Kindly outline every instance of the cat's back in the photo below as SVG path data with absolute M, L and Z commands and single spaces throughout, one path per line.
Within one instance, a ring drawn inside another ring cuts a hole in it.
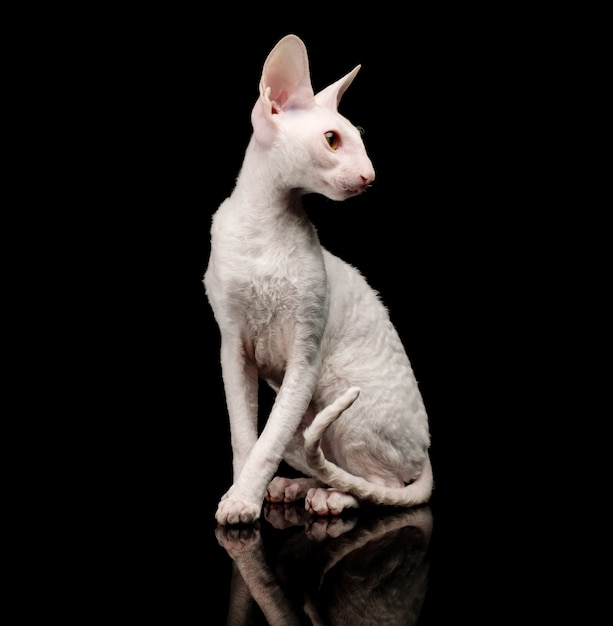
M 322 370 L 316 395 L 318 407 L 328 406 L 349 385 L 361 388 L 360 401 L 345 412 L 350 422 L 345 422 L 342 417 L 334 425 L 338 437 L 344 423 L 351 424 L 348 428 L 355 433 L 357 415 L 366 416 L 370 427 L 376 427 L 380 433 L 395 428 L 394 424 L 402 424 L 402 438 L 408 450 L 424 449 L 430 443 L 427 414 L 409 358 L 399 335 L 379 294 L 368 283 L 358 269 L 324 250 L 324 256 L 328 278 L 330 300 L 329 315 L 322 343 Z M 394 432 L 391 436 L 400 444 L 399 432 Z
M 324 348 L 327 358 L 341 362 L 359 362 L 370 368 L 368 364 L 378 363 L 381 370 L 387 370 L 392 363 L 395 369 L 411 369 L 403 344 L 390 318 L 389 313 L 378 292 L 372 288 L 360 271 L 355 267 L 323 248 L 325 265 L 328 279 L 330 299 L 330 309 L 324 342 Z
M 361 326 L 380 319 L 388 319 L 387 310 L 383 304 L 377 291 L 373 289 L 359 269 L 322 247 L 326 272 L 330 289 L 331 300 L 334 304 L 335 313 L 338 321 L 342 320 L 346 322 L 350 320 Z

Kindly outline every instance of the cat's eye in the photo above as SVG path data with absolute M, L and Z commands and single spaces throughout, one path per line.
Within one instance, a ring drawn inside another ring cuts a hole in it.
M 337 133 L 333 131 L 329 131 L 325 133 L 325 137 L 328 143 L 332 150 L 336 150 L 338 147 L 340 143 L 340 139 Z

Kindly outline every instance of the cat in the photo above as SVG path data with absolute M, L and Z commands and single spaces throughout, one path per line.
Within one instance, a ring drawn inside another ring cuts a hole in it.
M 299 37 L 291 33 L 277 42 L 265 60 L 259 86 L 259 96 L 251 112 L 252 132 L 234 188 L 212 216 L 210 257 L 202 282 L 221 335 L 220 360 L 231 433 L 233 484 L 220 500 L 215 517 L 218 525 L 253 524 L 259 519 L 264 501 L 291 502 L 305 498 L 305 508 L 315 516 L 335 516 L 367 504 L 410 507 L 428 502 L 433 488 L 428 416 L 412 367 L 385 305 L 358 270 L 323 248 L 302 204 L 302 195 L 315 193 L 340 202 L 363 193 L 374 181 L 375 173 L 359 129 L 337 111 L 340 99 L 355 77 L 361 65 L 314 95 L 306 46 Z M 258 379 L 266 381 L 276 393 L 270 414 L 258 436 Z M 282 460 L 303 474 L 303 478 L 274 477 Z

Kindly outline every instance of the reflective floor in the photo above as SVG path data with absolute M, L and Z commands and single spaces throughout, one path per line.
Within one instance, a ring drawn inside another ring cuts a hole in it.
M 205 540 L 207 587 L 215 624 L 252 625 L 361 625 L 444 625 L 463 615 L 471 623 L 489 623 L 501 601 L 491 589 L 497 586 L 497 571 L 483 562 L 484 551 L 496 553 L 496 547 L 484 543 L 485 534 L 480 527 L 482 520 L 476 508 L 449 508 L 443 483 L 429 505 L 410 509 L 366 508 L 338 519 L 326 519 L 309 516 L 302 504 L 265 506 L 258 525 L 241 527 L 217 527 L 213 519 L 207 521 Z M 210 507 L 210 516 L 214 517 L 214 507 Z
M 231 562 L 231 574 L 228 579 L 227 610 L 227 624 L 267 624 L 280 626 L 310 624 L 403 624 L 412 625 L 428 623 L 425 602 L 428 588 L 430 563 L 429 547 L 433 526 L 431 507 L 422 507 L 411 510 L 385 511 L 370 510 L 341 519 L 311 518 L 300 505 L 267 507 L 259 525 L 247 527 L 220 527 L 215 530 L 215 537 L 220 547 L 221 562 L 227 554 L 226 564 Z
M 472 495 L 470 485 L 452 465 L 440 463 L 433 454 L 433 464 L 439 480 L 429 505 L 410 509 L 367 508 L 335 520 L 310 517 L 300 503 L 288 506 L 264 506 L 260 522 L 252 527 L 217 527 L 214 518 L 216 503 L 208 497 L 204 536 L 206 566 L 202 572 L 211 624 L 254 625 L 390 625 L 443 626 L 457 623 L 498 625 L 532 623 L 523 619 L 533 616 L 546 621 L 563 607 L 557 588 L 550 585 L 551 567 L 539 549 L 548 538 L 539 528 L 534 508 L 519 505 L 500 508 L 496 488 L 505 488 L 484 473 L 481 478 L 487 489 Z M 555 601 L 549 602 L 548 593 L 553 593 Z M 568 554 L 567 543 L 560 548 Z
M 97 520 L 96 532 L 77 546 L 92 565 L 96 578 L 75 569 L 84 590 L 64 589 L 75 600 L 96 589 L 100 596 L 86 602 L 90 616 L 106 611 L 107 623 L 117 622 L 251 626 L 256 625 L 391 625 L 443 626 L 457 623 L 497 625 L 543 623 L 595 624 L 604 622 L 551 620 L 554 612 L 567 615 L 569 603 L 579 598 L 578 586 L 590 570 L 572 568 L 570 559 L 581 550 L 583 520 L 573 516 L 550 523 L 538 509 L 521 502 L 507 504 L 523 495 L 505 485 L 492 465 L 466 479 L 457 456 L 431 455 L 437 483 L 429 505 L 408 509 L 365 508 L 336 520 L 310 517 L 299 502 L 290 506 L 265 506 L 258 524 L 241 527 L 218 527 L 214 518 L 219 499 L 230 483 L 230 459 L 220 425 L 203 436 L 199 421 L 186 416 L 171 423 L 161 422 L 154 440 L 140 437 L 130 444 L 129 466 L 121 467 L 108 507 L 98 504 L 89 516 Z M 100 552 L 97 559 L 88 557 L 90 545 Z M 569 594 L 555 583 L 566 578 Z M 137 448 L 142 451 L 136 458 L 131 452 Z

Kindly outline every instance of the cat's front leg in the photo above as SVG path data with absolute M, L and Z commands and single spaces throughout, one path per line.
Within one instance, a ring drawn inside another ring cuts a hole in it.
M 237 336 L 222 336 L 221 353 L 221 363 L 225 394 L 230 424 L 232 452 L 233 474 L 234 482 L 238 478 L 245 462 L 258 437 L 257 428 L 258 406 L 258 374 L 256 365 L 245 353 L 241 339 Z
M 301 420 L 309 405 L 320 370 L 320 359 L 316 358 L 311 360 L 304 359 L 288 364 L 282 384 L 262 433 L 251 450 L 239 474 L 231 488 L 220 502 L 215 518 L 219 524 L 253 523 L 259 518 L 268 486 L 283 457 L 285 451 Z
M 258 439 L 257 425 L 258 409 L 258 374 L 256 364 L 246 355 L 241 338 L 226 334 L 222 339 L 221 360 L 226 402 L 229 416 L 233 459 L 233 484 L 221 498 L 216 516 L 220 524 L 252 523 L 260 516 L 260 504 L 244 497 L 236 487 L 236 483 L 242 472 L 247 459 Z

